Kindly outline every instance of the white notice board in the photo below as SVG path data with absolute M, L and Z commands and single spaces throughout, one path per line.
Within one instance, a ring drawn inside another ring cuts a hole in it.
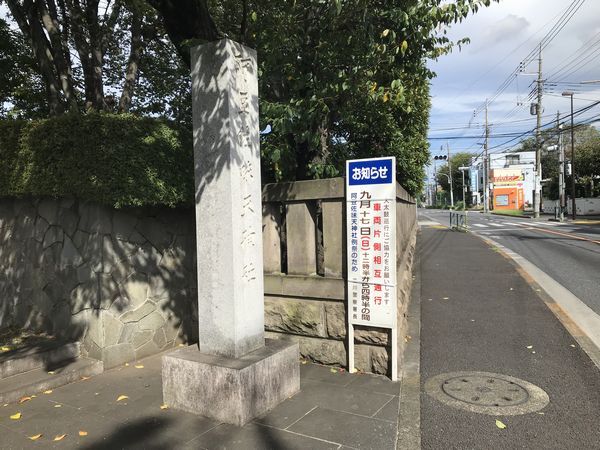
M 353 337 L 354 325 L 388 328 L 392 330 L 392 379 L 396 378 L 396 329 L 397 323 L 396 260 L 396 162 L 394 157 L 386 157 L 346 161 L 346 172 L 347 281 L 348 285 L 349 363 L 350 372 L 354 370 L 354 346 Z

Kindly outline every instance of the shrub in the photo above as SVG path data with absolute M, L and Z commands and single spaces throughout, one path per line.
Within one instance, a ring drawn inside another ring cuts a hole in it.
M 0 196 L 21 196 L 26 195 L 59 197 L 74 196 L 83 200 L 90 200 L 116 207 L 154 205 L 176 206 L 182 204 L 191 204 L 194 195 L 192 133 L 164 120 L 138 117 L 129 114 L 121 115 L 101 113 L 92 113 L 84 115 L 65 115 L 49 119 L 33 121 L 0 120 Z

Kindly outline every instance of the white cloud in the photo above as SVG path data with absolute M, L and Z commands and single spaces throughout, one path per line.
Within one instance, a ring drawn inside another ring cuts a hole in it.
M 505 0 L 483 9 L 479 13 L 456 25 L 449 32 L 449 37 L 455 40 L 468 36 L 471 40 L 471 45 L 461 52 L 454 52 L 429 65 L 439 76 L 431 82 L 432 107 L 430 125 L 432 129 L 442 129 L 450 124 L 454 126 L 468 123 L 475 108 L 493 95 L 525 56 L 535 48 L 571 2 L 571 0 Z M 545 78 L 566 62 L 582 45 L 599 32 L 600 0 L 588 0 L 543 52 L 543 73 Z M 523 132 L 531 128 L 527 96 L 531 88 L 530 83 L 536 78 L 525 75 L 512 80 L 505 92 L 490 106 L 490 121 L 525 120 L 517 125 Z M 560 97 L 561 86 L 555 86 L 553 93 L 549 90 L 543 101 L 545 114 L 552 114 L 559 110 L 564 114 L 570 110 L 569 100 Z M 600 57 L 580 71 L 569 74 L 565 80 L 574 81 L 600 79 Z M 596 86 L 581 87 L 575 101 L 575 109 L 588 105 L 594 99 L 600 100 L 600 91 L 591 89 Z M 526 103 L 507 119 L 503 119 L 516 105 L 518 95 Z M 537 71 L 537 62 L 535 59 L 527 68 L 528 73 Z M 464 148 L 471 146 L 472 142 L 466 140 L 455 145 Z M 472 135 L 470 129 L 465 132 L 459 130 L 455 134 Z M 590 112 L 600 115 L 600 106 Z
M 477 39 L 477 43 L 472 49 L 473 53 L 484 51 L 495 45 L 500 41 L 506 43 L 511 43 L 515 40 L 524 36 L 528 31 L 530 23 L 526 18 L 518 16 L 514 14 L 509 14 L 502 19 L 494 23 L 484 31 L 482 37 Z

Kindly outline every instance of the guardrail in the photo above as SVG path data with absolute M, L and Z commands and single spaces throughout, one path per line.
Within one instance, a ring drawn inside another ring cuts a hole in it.
M 455 229 L 459 231 L 467 231 L 468 227 L 467 212 L 458 212 L 450 211 L 450 228 L 454 230 Z

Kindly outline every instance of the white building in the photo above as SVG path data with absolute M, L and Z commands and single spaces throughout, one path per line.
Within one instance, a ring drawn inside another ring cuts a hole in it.
M 519 186 L 523 190 L 524 202 L 525 206 L 533 205 L 533 195 L 535 187 L 535 151 L 527 152 L 497 153 L 489 153 L 489 198 L 492 199 L 494 186 L 494 174 L 501 174 L 504 170 L 512 172 L 520 171 L 521 175 L 518 180 Z M 472 200 L 474 204 L 483 205 L 484 167 L 483 155 L 471 160 L 470 172 Z

